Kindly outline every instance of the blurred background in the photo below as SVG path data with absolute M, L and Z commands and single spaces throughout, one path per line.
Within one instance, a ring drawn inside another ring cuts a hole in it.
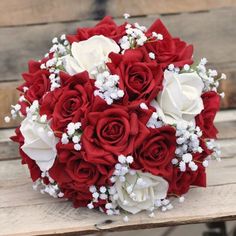
M 227 75 L 228 80 L 222 82 L 221 87 L 225 93 L 225 97 L 222 101 L 221 106 L 222 109 L 232 109 L 236 108 L 236 0 L 108 0 L 0 0 L 0 120 L 0 160 L 7 160 L 8 158 L 15 159 L 18 157 L 16 147 L 6 139 L 7 134 L 19 123 L 19 119 L 9 123 L 4 123 L 4 117 L 9 114 L 11 104 L 15 104 L 17 100 L 18 95 L 15 89 L 21 82 L 21 73 L 27 70 L 27 61 L 30 59 L 41 59 L 51 45 L 51 39 L 62 34 L 74 33 L 77 27 L 92 26 L 105 15 L 110 15 L 114 17 L 117 23 L 123 23 L 123 13 L 129 13 L 131 16 L 130 21 L 134 22 L 138 21 L 141 25 L 149 26 L 156 18 L 161 18 L 173 36 L 178 36 L 189 43 L 194 44 L 195 50 L 195 58 L 199 59 L 203 57 L 207 57 L 210 68 L 216 68 L 220 73 L 223 72 Z M 115 233 L 111 235 L 159 235 L 163 236 L 172 235 L 225 235 L 220 233 L 211 234 L 209 228 L 204 224 L 191 225 L 131 232 Z M 234 222 L 229 222 L 227 226 L 228 235 L 233 235 Z M 235 130 L 235 123 L 233 123 L 232 129 Z M 218 228 L 215 232 L 220 232 Z

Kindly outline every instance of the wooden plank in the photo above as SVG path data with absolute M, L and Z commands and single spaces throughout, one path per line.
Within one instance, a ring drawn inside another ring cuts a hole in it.
M 124 223 L 122 219 L 124 215 L 113 217 L 107 216 L 97 211 L 93 211 L 82 208 L 78 209 L 72 208 L 71 203 L 62 201 L 48 197 L 32 191 L 30 181 L 19 167 L 17 161 L 9 161 L 1 163 L 0 180 L 0 224 L 1 230 L 0 235 L 51 235 L 75 232 L 86 234 L 94 232 L 115 231 L 157 227 L 193 223 L 221 220 L 232 220 L 236 219 L 236 207 L 235 203 L 236 185 L 235 167 L 236 157 L 209 167 L 209 185 L 206 189 L 198 188 L 193 188 L 186 196 L 186 201 L 181 205 L 175 199 L 173 203 L 175 207 L 172 211 L 164 213 L 156 211 L 156 216 L 150 219 L 145 212 L 135 215 L 129 215 L 129 223 Z M 10 174 L 9 168 L 12 170 Z
M 20 84 L 19 81 L 17 82 L 6 82 L 0 83 L 0 107 L 0 128 L 11 127 L 15 127 L 20 123 L 20 119 L 18 118 L 14 120 L 10 120 L 12 121 L 10 123 L 6 123 L 4 120 L 5 115 L 6 116 L 9 116 L 11 107 L 11 105 L 15 105 L 17 103 L 19 96 L 18 91 L 17 93 L 16 87 Z
M 201 0 L 194 2 L 191 0 L 183 0 L 180 2 L 173 0 L 139 0 L 138 3 L 134 0 L 116 0 L 110 1 L 88 0 L 53 0 L 49 1 L 45 0 L 38 1 L 28 0 L 21 0 L 20 3 L 16 0 L 6 1 L 8 0 L 1 0 L 0 5 L 0 26 L 6 26 L 43 23 L 90 19 L 99 18 L 107 14 L 116 17 L 121 17 L 123 13 L 128 12 L 134 16 L 140 16 L 154 14 L 161 14 L 185 12 L 190 12 L 201 11 L 219 8 L 236 6 L 236 0 Z
M 113 217 L 109 217 L 97 211 L 91 211 L 83 208 L 79 209 L 72 208 L 71 203 L 63 200 L 55 199 L 32 190 L 32 185 L 27 168 L 20 165 L 20 160 L 1 161 L 0 168 L 0 235 L 42 235 L 71 234 L 71 232 L 85 234 L 98 232 L 127 230 L 167 226 L 221 220 L 232 220 L 236 219 L 236 207 L 235 203 L 236 189 L 236 179 L 235 170 L 236 162 L 235 147 L 236 143 L 235 139 L 224 139 L 219 141 L 223 148 L 224 157 L 222 162 L 211 161 L 207 170 L 208 176 L 208 186 L 206 189 L 198 188 L 192 188 L 186 196 L 186 201 L 181 205 L 175 199 L 173 203 L 175 207 L 172 211 L 164 213 L 156 211 L 156 216 L 150 219 L 145 212 L 135 215 L 129 215 L 129 223 L 124 223 L 122 219 L 124 215 Z M 230 122 L 234 122 L 236 119 L 234 115 L 235 111 L 223 111 L 218 114 L 216 119 L 218 125 Z M 0 143 L 9 142 L 6 137 L 14 130 L 0 130 Z M 226 127 L 223 132 L 228 132 Z
M 204 13 L 186 14 L 163 16 L 161 18 L 174 36 L 178 36 L 186 41 L 195 45 L 195 58 L 208 57 L 209 62 L 214 66 L 215 66 L 222 72 L 234 72 L 234 74 L 229 74 L 230 77 L 235 77 L 236 59 L 235 50 L 236 52 L 236 46 L 234 40 L 236 37 L 235 25 L 236 17 L 236 8 L 224 9 Z M 0 28 L 0 57 L 1 81 L 17 80 L 21 79 L 21 72 L 27 69 L 27 61 L 30 59 L 40 59 L 47 51 L 51 44 L 51 39 L 56 36 L 66 33 L 73 33 L 78 26 L 92 26 L 97 22 L 93 21 L 86 21 L 82 22 L 57 23 L 41 25 L 16 27 Z M 137 18 L 131 19 L 131 23 L 137 21 L 144 25 L 149 26 L 159 15 L 154 16 Z M 124 20 L 117 20 L 118 23 L 122 23 Z

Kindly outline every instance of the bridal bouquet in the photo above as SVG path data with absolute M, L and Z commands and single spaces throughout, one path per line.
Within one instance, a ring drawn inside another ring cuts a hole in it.
M 135 214 L 142 210 L 147 210 L 150 216 L 154 215 L 154 209 L 159 208 L 162 212 L 174 208 L 170 200 L 177 196 L 181 202 L 191 186 L 206 186 L 206 169 L 209 158 L 218 159 L 220 152 L 215 142 L 217 131 L 213 123 L 216 113 L 219 109 L 221 95 L 217 91 L 219 81 L 226 78 L 224 74 L 218 75 L 216 70 L 206 69 L 207 60 L 203 58 L 197 64 L 193 59 L 193 46 L 171 35 L 160 20 L 155 21 L 151 27 L 147 28 L 136 23 L 131 23 L 127 20 L 121 25 L 117 25 L 110 17 L 106 17 L 93 28 L 78 28 L 75 35 L 63 35 L 52 40 L 52 47 L 41 61 L 29 61 L 29 71 L 23 74 L 24 83 L 18 88 L 21 94 L 18 103 L 12 106 L 11 114 L 13 119 L 19 114 L 23 119 L 12 140 L 19 143 L 19 150 L 23 164 L 27 164 L 35 188 L 54 197 L 69 199 L 77 207 L 97 208 L 109 215 L 119 214 L 121 210 Z M 5 117 L 6 122 L 10 121 L 11 117 Z

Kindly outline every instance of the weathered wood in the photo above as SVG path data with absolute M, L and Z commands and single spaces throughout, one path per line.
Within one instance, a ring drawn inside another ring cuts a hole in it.
M 14 120 L 10 120 L 12 121 L 10 123 L 6 123 L 4 119 L 5 116 L 9 116 L 10 115 L 11 105 L 15 105 L 17 103 L 19 96 L 18 92 L 16 91 L 16 87 L 20 84 L 19 81 L 17 82 L 4 82 L 0 83 L 0 99 L 1 103 L 0 108 L 0 128 L 9 127 L 13 127 L 17 126 L 20 122 L 20 119 L 18 118 Z
M 195 47 L 195 57 L 197 60 L 202 57 L 206 56 L 211 64 L 221 71 L 230 72 L 235 72 L 236 58 L 235 54 L 236 48 L 234 41 L 236 37 L 235 23 L 236 19 L 236 8 L 208 12 L 191 14 L 185 14 L 166 16 L 161 17 L 167 27 L 173 35 L 178 36 L 190 43 L 193 43 Z M 40 25 L 4 28 L 0 28 L 0 55 L 1 81 L 17 80 L 21 79 L 21 72 L 27 69 L 27 61 L 30 59 L 40 59 L 47 51 L 51 44 L 51 39 L 56 36 L 66 33 L 74 33 L 77 27 L 90 26 L 95 25 L 96 21 L 85 21 L 83 22 L 59 23 Z M 131 19 L 131 22 L 139 21 L 142 24 L 149 26 L 158 16 L 154 16 Z M 124 21 L 122 20 L 117 20 L 118 24 Z
M 73 233 L 85 234 L 98 232 L 127 230 L 195 223 L 220 220 L 232 220 L 236 219 L 236 207 L 235 203 L 236 189 L 236 177 L 235 173 L 236 161 L 236 131 L 231 132 L 231 139 L 221 139 L 219 142 L 223 148 L 222 162 L 211 161 L 207 170 L 208 178 L 208 186 L 206 189 L 198 188 L 192 188 L 186 196 L 186 200 L 182 205 L 173 198 L 173 204 L 175 208 L 172 211 L 164 213 L 157 211 L 155 218 L 150 218 L 146 212 L 135 215 L 129 215 L 129 222 L 123 223 L 123 215 L 115 217 L 110 217 L 97 211 L 92 211 L 84 208 L 78 209 L 74 209 L 70 202 L 52 198 L 47 195 L 42 195 L 38 192 L 32 191 L 32 183 L 29 177 L 29 173 L 26 166 L 22 167 L 19 160 L 1 160 L 0 165 L 0 235 L 49 235 L 64 234 L 69 235 Z M 223 123 L 222 133 L 228 133 L 236 119 L 235 115 L 235 110 L 231 111 L 223 111 L 218 114 L 216 118 L 218 129 Z M 7 136 L 13 133 L 13 130 L 0 130 L 0 149 L 2 150 L 1 144 L 6 144 L 8 140 Z M 232 124 L 227 126 L 226 123 Z
M 157 211 L 154 218 L 148 217 L 147 213 L 143 212 L 136 215 L 129 215 L 129 222 L 124 223 L 121 216 L 111 217 L 96 211 L 92 211 L 84 208 L 78 209 L 73 209 L 70 202 L 59 202 L 55 199 L 51 202 L 43 202 L 34 205 L 30 203 L 34 200 L 28 191 L 33 191 L 23 188 L 24 192 L 22 190 L 22 198 L 25 194 L 24 202 L 27 202 L 27 205 L 11 206 L 0 207 L 0 222 L 1 230 L 0 235 L 51 235 L 76 232 L 82 234 L 86 234 L 94 232 L 107 231 L 115 231 L 148 228 L 193 223 L 221 220 L 232 220 L 236 219 L 236 207 L 235 203 L 236 183 L 228 184 L 214 186 L 210 186 L 205 189 L 199 188 L 195 188 L 191 190 L 186 197 L 186 201 L 182 205 L 173 200 L 173 203 L 175 207 L 172 211 L 163 213 Z M 7 198 L 10 198 L 12 202 L 16 201 L 18 196 L 18 191 L 14 189 L 8 192 Z M 42 202 L 43 197 L 40 197 Z
M 173 0 L 139 0 L 138 2 L 134 0 L 115 0 L 111 1 L 87 0 L 53 0 L 49 1 L 45 0 L 38 1 L 28 0 L 21 0 L 20 2 L 16 0 L 6 1 L 8 0 L 2 0 L 0 3 L 0 12 L 1 16 L 0 21 L 0 26 L 6 26 L 43 23 L 53 22 L 70 21 L 75 20 L 100 18 L 107 14 L 116 17 L 121 17 L 123 13 L 128 12 L 134 16 L 140 16 L 154 14 L 164 14 L 171 13 L 190 12 L 201 11 L 219 8 L 236 6 L 236 0 L 201 0 L 193 2 L 192 0 L 182 0 L 181 2 Z

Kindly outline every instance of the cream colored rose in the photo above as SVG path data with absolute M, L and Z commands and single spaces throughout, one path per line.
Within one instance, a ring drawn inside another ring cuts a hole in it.
M 157 104 L 153 100 L 152 105 L 160 112 L 158 112 L 165 123 L 169 124 L 173 124 L 179 121 L 183 120 L 188 121 L 192 121 L 196 115 L 198 115 L 203 109 L 203 103 L 201 97 L 202 92 L 204 85 L 201 79 L 196 72 L 179 74 L 171 72 L 167 70 L 164 73 L 164 88 L 159 94 L 157 98 Z
M 24 145 L 22 145 L 21 149 L 33 160 L 35 160 L 41 171 L 45 171 L 49 170 L 52 166 L 55 160 L 57 154 L 56 145 L 59 139 L 55 137 L 50 127 L 46 124 L 42 124 L 27 117 L 28 118 L 25 118 L 21 124 L 20 130 L 24 138 Z
M 71 55 L 66 56 L 63 60 L 63 64 L 65 68 L 65 69 L 69 74 L 73 75 L 80 72 L 85 71 L 85 70 L 89 72 L 93 71 L 96 66 L 108 61 L 108 55 L 112 52 L 119 53 L 120 49 L 120 48 L 114 40 L 108 38 L 101 35 L 97 36 L 94 36 L 86 40 L 80 42 L 76 42 L 72 43 L 71 50 Z
M 135 214 L 139 212 L 139 211 L 151 209 L 153 206 L 154 208 L 155 201 L 166 198 L 167 193 L 168 189 L 168 182 L 161 177 L 152 175 L 148 173 L 144 173 L 140 171 L 137 171 L 138 175 L 132 175 L 128 174 L 124 177 L 126 177 L 126 182 L 122 182 L 118 179 L 115 184 L 115 186 L 118 196 L 117 204 L 123 209 L 130 213 Z M 140 184 L 140 178 L 142 181 Z

